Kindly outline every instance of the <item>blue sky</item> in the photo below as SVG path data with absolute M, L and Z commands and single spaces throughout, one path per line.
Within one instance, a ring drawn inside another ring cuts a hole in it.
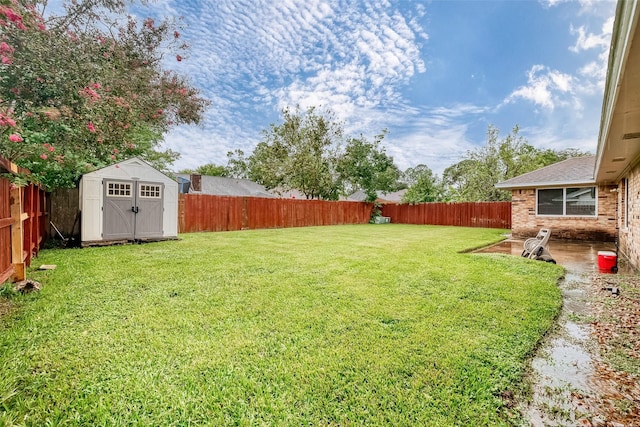
M 226 164 L 226 152 L 239 148 L 249 154 L 271 123 L 280 123 L 282 107 L 291 106 L 331 108 L 343 122 L 346 133 L 371 137 L 386 128 L 389 132 L 383 144 L 401 170 L 424 163 L 438 174 L 474 149 L 485 144 L 487 127 L 493 123 L 505 136 L 517 123 L 521 135 L 538 148 L 595 150 L 615 3 L 610 1 L 531 1 L 251 0 L 159 0 L 143 7 L 138 6 L 131 12 L 142 17 L 183 17 L 182 35 L 192 48 L 183 62 L 167 61 L 168 66 L 189 77 L 211 103 L 201 126 L 180 126 L 165 136 L 165 146 L 181 153 L 174 169 L 193 168 L 206 163 Z

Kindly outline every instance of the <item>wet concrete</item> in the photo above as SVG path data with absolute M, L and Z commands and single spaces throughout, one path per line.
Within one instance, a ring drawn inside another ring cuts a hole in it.
M 591 274 L 596 273 L 608 274 L 598 270 L 598 251 L 615 251 L 615 246 L 610 243 L 550 241 L 548 248 L 554 260 L 565 268 L 565 277 L 559 284 L 563 297 L 563 306 L 555 327 L 543 342 L 531 363 L 531 372 L 529 376 L 533 391 L 532 400 L 523 410 L 529 420 L 530 425 L 535 427 L 580 425 L 589 415 L 581 403 L 581 397 L 592 395 L 597 392 L 590 380 L 594 373 L 594 351 L 590 343 L 591 328 L 589 321 L 591 311 L 587 291 Z M 506 240 L 480 252 L 504 253 L 520 257 L 524 242 L 520 240 Z M 619 272 L 623 273 L 628 270 L 623 261 L 619 260 Z

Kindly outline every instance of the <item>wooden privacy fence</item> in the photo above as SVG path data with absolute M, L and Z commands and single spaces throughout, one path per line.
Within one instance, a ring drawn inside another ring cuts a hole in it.
M 442 225 L 511 229 L 511 202 L 465 202 L 463 203 L 428 203 L 413 205 L 403 204 L 399 205 L 389 204 L 382 205 L 382 215 L 390 217 L 392 223 L 433 225 Z
M 179 194 L 179 233 L 207 231 L 230 231 L 234 230 L 296 227 L 329 225 L 364 224 L 369 222 L 373 207 L 371 203 L 355 202 L 282 199 L 276 199 L 252 197 L 236 197 L 188 194 Z
M 45 240 L 47 228 L 47 193 L 39 187 L 32 185 L 19 188 L 13 187 L 7 179 L 0 177 L 0 284 L 9 278 L 16 280 L 25 280 L 25 267 L 29 266 L 32 258 L 36 256 Z M 0 172 L 18 173 L 18 168 L 13 164 L 0 158 Z
M 209 231 L 227 231 L 247 229 L 282 228 L 327 225 L 362 224 L 369 222 L 373 207 L 371 203 L 283 199 L 185 194 L 179 194 L 179 233 Z M 382 215 L 391 217 L 391 223 L 445 225 L 511 229 L 511 202 L 474 202 L 472 203 L 428 203 L 416 205 L 403 204 L 399 205 L 387 204 L 382 206 Z

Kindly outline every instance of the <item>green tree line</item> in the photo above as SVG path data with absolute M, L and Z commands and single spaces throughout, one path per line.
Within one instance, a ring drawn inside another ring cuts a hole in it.
M 367 201 L 375 201 L 379 193 L 407 189 L 402 202 L 413 203 L 448 201 L 505 201 L 511 199 L 511 192 L 494 188 L 497 183 L 568 158 L 589 154 L 575 149 L 555 150 L 534 148 L 520 133 L 517 125 L 505 136 L 501 138 L 499 129 L 492 125 L 488 126 L 486 144 L 466 153 L 463 159 L 447 168 L 440 178 L 424 163 L 401 171 L 387 153 L 383 144 L 387 131 L 383 130 L 371 140 L 362 135 L 357 137 L 345 136 L 342 125 L 330 110 L 320 111 L 313 107 L 305 111 L 286 109 L 282 111 L 282 122 L 263 131 L 263 138 L 249 155 L 240 150 L 229 152 L 227 166 L 208 164 L 181 172 L 251 179 L 269 189 L 283 191 L 298 190 L 310 199 L 334 200 L 360 190 L 365 193 Z

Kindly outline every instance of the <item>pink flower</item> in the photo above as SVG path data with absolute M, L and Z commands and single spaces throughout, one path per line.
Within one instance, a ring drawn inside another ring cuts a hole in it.
M 5 42 L 1 42 L 3 43 L 0 43 L 0 53 L 5 54 L 10 54 L 14 52 L 14 49 Z
M 174 38 L 176 38 L 176 39 L 180 37 L 180 33 L 178 31 L 174 31 Z
M 47 159 L 47 155 L 43 153 L 43 154 L 40 155 L 40 158 L 44 160 Z
M 181 55 L 176 55 L 176 59 L 178 62 L 182 61 L 182 59 Z
M 2 55 L 0 55 L 1 63 L 6 65 L 10 65 L 12 63 L 12 59 L 9 57 Z
M 55 148 L 53 146 L 49 146 L 48 149 L 49 152 L 51 152 L 55 151 Z
M 0 113 L 0 126 L 14 127 L 16 124 L 15 120 L 7 116 L 5 116 Z
M 93 103 L 98 101 L 101 97 L 95 90 L 90 87 L 86 87 L 79 91 L 80 95 L 88 99 L 90 103 Z M 99 88 L 101 86 L 98 84 L 91 85 L 95 88 Z
M 18 134 L 13 133 L 15 134 L 9 134 L 9 140 L 12 142 L 22 142 L 23 140 L 23 138 Z
M 87 125 L 87 128 L 90 132 L 95 133 L 97 131 L 93 123 L 91 122 L 90 121 Z

